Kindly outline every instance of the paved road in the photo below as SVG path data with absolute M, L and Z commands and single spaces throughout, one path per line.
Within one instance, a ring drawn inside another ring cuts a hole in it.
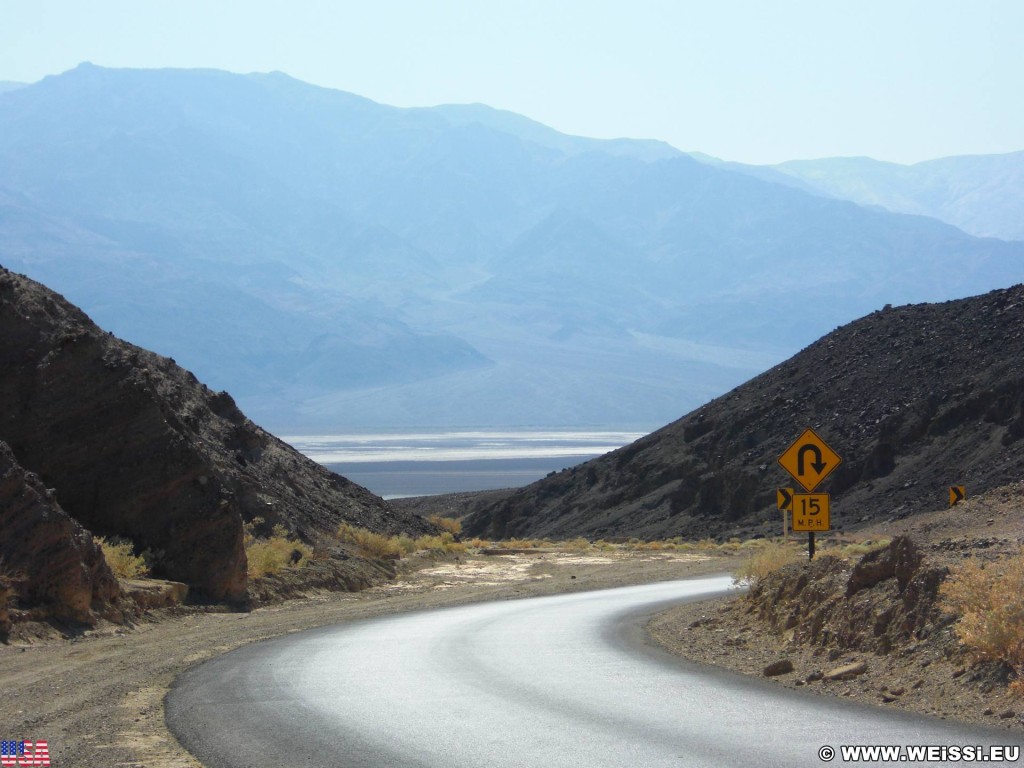
M 300 766 L 402 768 L 521 768 L 689 766 L 821 766 L 819 746 L 849 744 L 935 745 L 1020 743 L 1010 736 L 794 692 L 766 683 L 683 663 L 644 642 L 643 619 L 670 603 L 714 595 L 727 589 L 731 579 L 724 576 L 567 595 L 482 604 L 338 625 L 248 646 L 199 666 L 178 679 L 167 701 L 167 722 L 180 740 L 210 768 Z

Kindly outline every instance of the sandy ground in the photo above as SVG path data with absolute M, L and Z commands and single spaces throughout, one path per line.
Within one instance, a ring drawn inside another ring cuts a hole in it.
M 319 626 L 377 616 L 494 599 L 506 599 L 617 586 L 731 571 L 738 565 L 736 559 L 685 554 L 628 553 L 604 556 L 551 553 L 536 553 L 424 561 L 393 583 L 355 594 L 323 594 L 242 613 L 154 612 L 133 629 L 106 627 L 73 640 L 51 640 L 0 646 L 0 722 L 3 739 L 47 740 L 55 767 L 110 765 L 122 768 L 181 768 L 200 765 L 165 729 L 162 700 L 174 678 L 192 665 L 247 643 Z

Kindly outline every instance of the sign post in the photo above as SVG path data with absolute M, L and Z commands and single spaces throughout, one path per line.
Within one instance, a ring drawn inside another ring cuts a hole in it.
M 804 531 L 808 532 L 808 548 L 809 560 L 813 559 L 815 551 L 815 532 L 830 531 L 830 495 L 826 493 L 814 493 L 815 488 L 840 465 L 841 457 L 812 429 L 808 428 L 800 436 L 779 458 L 778 463 L 808 492 L 804 493 L 793 493 L 791 489 L 778 489 L 778 504 L 782 508 L 783 492 L 788 491 L 788 499 L 792 513 L 792 528 L 793 532 Z

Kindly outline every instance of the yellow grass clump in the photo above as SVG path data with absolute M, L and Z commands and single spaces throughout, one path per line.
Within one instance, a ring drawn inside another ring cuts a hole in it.
M 940 594 L 945 608 L 962 616 L 953 628 L 957 636 L 977 660 L 1001 661 L 1010 665 L 1018 676 L 1010 686 L 1018 695 L 1024 695 L 1024 549 L 1018 554 L 987 564 L 973 558 L 954 568 L 950 576 L 940 587 Z
M 115 537 L 108 538 L 96 536 L 95 541 L 100 547 L 106 561 L 115 575 L 122 579 L 132 579 L 141 578 L 149 575 L 149 569 L 143 557 L 135 554 L 132 542 L 128 539 Z
M 462 533 L 462 522 L 458 519 L 445 517 L 435 514 L 428 517 L 428 520 L 442 530 L 457 536 Z
M 738 570 L 735 576 L 736 582 L 744 581 L 753 583 L 760 579 L 790 563 L 798 561 L 803 555 L 801 549 L 784 541 L 772 540 L 757 548 Z
M 451 553 L 461 553 L 467 550 L 466 544 L 457 541 L 453 533 L 445 531 L 438 535 L 426 535 L 414 539 L 406 535 L 390 536 L 376 533 L 348 523 L 342 523 L 337 530 L 337 537 L 342 542 L 355 546 L 361 556 L 372 558 L 387 558 L 402 557 L 421 551 L 429 551 Z
M 843 544 L 827 545 L 819 550 L 818 556 L 831 556 L 846 560 L 855 560 L 869 553 L 886 548 L 891 544 L 891 539 L 883 539 L 873 540 L 869 539 L 861 542 L 854 542 Z
M 244 543 L 248 565 L 247 570 L 249 578 L 257 578 L 277 573 L 287 568 L 298 568 L 306 564 L 312 556 L 312 550 L 308 545 L 289 536 L 287 531 L 282 524 L 275 525 L 269 538 L 257 536 L 254 531 L 263 521 L 258 517 L 245 525 Z
M 419 537 L 415 542 L 418 551 L 431 551 L 449 553 L 458 553 L 465 552 L 467 548 L 462 542 L 456 541 L 453 535 L 450 532 L 446 531 L 438 536 L 427 536 Z
M 399 537 L 393 537 L 371 531 L 367 529 L 352 525 L 346 522 L 341 524 L 336 534 L 341 542 L 354 545 L 362 556 L 372 558 L 383 558 L 391 556 L 400 556 L 403 552 Z

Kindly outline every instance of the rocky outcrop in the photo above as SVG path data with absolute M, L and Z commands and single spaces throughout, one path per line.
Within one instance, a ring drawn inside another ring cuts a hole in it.
M 773 535 L 781 530 L 775 490 L 794 483 L 776 461 L 805 428 L 814 427 L 842 458 L 842 464 L 818 490 L 832 493 L 832 527 L 841 529 L 945 506 L 949 485 L 966 485 L 970 495 L 1017 480 L 1024 472 L 1024 285 L 968 299 L 880 310 L 831 333 L 788 360 L 672 424 L 618 451 L 556 474 L 470 515 L 462 527 L 470 535 L 497 537 L 689 537 Z
M 154 574 L 186 583 L 206 599 L 244 600 L 247 583 L 242 524 L 259 518 L 267 532 L 277 523 L 306 542 L 319 547 L 343 520 L 379 532 L 421 534 L 434 529 L 418 516 L 395 512 L 382 499 L 309 460 L 247 419 L 227 393 L 211 391 L 175 362 L 122 341 L 98 328 L 79 310 L 37 282 L 0 269 L 0 403 L 0 438 L 8 442 L 22 464 L 38 474 L 46 485 L 58 489 L 62 505 L 70 515 L 97 534 L 130 538 L 138 550 L 149 549 L 154 555 Z
M 106 612 L 119 593 L 118 583 L 89 532 L 66 514 L 53 495 L 34 474 L 25 471 L 17 462 L 9 447 L 0 441 L 0 600 L 0 635 L 9 629 L 8 605 L 12 599 L 19 605 L 36 607 L 46 616 L 80 622 L 93 623 L 97 615 Z

